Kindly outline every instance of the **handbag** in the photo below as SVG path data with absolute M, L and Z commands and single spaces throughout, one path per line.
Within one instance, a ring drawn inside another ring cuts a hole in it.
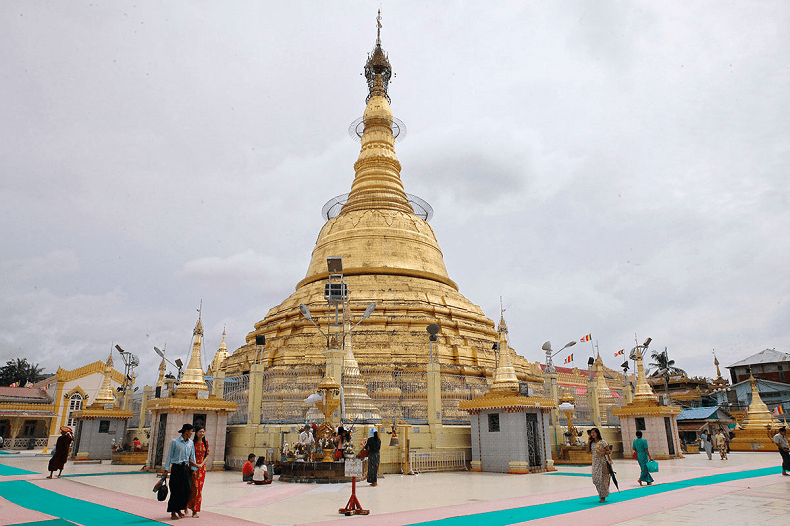
M 660 470 L 658 464 L 655 460 L 651 460 L 646 463 L 647 472 L 652 473 L 656 473 Z
M 633 460 L 637 460 L 638 458 L 637 452 L 635 451 L 634 450 L 632 457 Z
M 156 484 L 152 490 L 157 494 L 157 501 L 163 501 L 167 498 L 168 494 L 168 489 L 166 481 L 166 475 L 164 475 Z
M 368 450 L 366 449 L 362 449 L 364 450 L 361 450 L 357 458 L 364 459 L 368 457 Z

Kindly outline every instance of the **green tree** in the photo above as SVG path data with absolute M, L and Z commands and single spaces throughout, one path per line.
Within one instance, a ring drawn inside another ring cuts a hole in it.
M 649 364 L 649 367 L 654 371 L 649 375 L 653 377 L 668 375 L 668 376 L 681 375 L 685 376 L 686 372 L 682 369 L 675 367 L 675 361 L 668 358 L 667 348 L 660 352 L 656 351 L 652 352 L 651 357 L 655 362 Z
M 8 361 L 5 366 L 0 367 L 0 385 L 5 386 L 18 382 L 19 386 L 23 386 L 28 382 L 34 383 L 39 381 L 46 377 L 41 367 L 37 364 L 33 365 L 28 362 L 26 358 L 18 359 Z

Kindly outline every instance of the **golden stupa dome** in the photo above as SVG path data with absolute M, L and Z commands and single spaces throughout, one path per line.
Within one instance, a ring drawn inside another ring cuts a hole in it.
M 396 368 L 422 368 L 429 360 L 428 324 L 438 323 L 442 329 L 432 351 L 443 370 L 476 376 L 492 376 L 496 367 L 494 345 L 499 339 L 494 322 L 485 316 L 481 309 L 459 293 L 457 285 L 448 275 L 437 239 L 425 216 L 415 212 L 401 180 L 401 166 L 395 151 L 394 120 L 387 91 L 391 73 L 390 65 L 378 39 L 364 70 L 369 89 L 366 107 L 359 127 L 361 143 L 359 157 L 354 165 L 355 175 L 348 197 L 336 215 L 327 214 L 325 224 L 319 233 L 305 277 L 296 286 L 296 291 L 279 305 L 273 307 L 246 337 L 246 343 L 225 360 L 222 368 L 230 375 L 248 371 L 256 356 L 255 336 L 264 335 L 266 339 L 262 362 L 266 368 L 297 368 L 301 366 L 323 366 L 327 341 L 300 312 L 299 304 L 307 305 L 315 322 L 325 330 L 330 308 L 324 297 L 324 287 L 329 276 L 326 258 L 341 256 L 349 297 L 345 310 L 350 324 L 360 321 L 363 310 L 372 302 L 377 303 L 374 312 L 356 328 L 347 340 L 360 367 L 372 365 Z M 519 378 L 536 380 L 541 368 L 513 354 L 513 365 Z

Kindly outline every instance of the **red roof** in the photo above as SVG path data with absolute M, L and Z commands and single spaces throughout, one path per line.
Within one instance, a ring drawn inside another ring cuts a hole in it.
M 20 400 L 21 399 L 33 403 L 51 403 L 51 398 L 42 390 L 37 388 L 13 387 L 0 387 L 0 401 Z

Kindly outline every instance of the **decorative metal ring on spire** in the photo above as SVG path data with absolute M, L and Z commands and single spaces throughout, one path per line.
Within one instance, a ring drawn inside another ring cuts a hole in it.
M 348 132 L 349 136 L 357 143 L 361 143 L 361 138 L 364 133 L 364 117 L 360 117 L 355 120 L 349 125 Z M 394 139 L 398 143 L 404 140 L 407 134 L 407 129 L 405 123 L 396 117 L 392 117 L 392 121 L 391 126 Z
M 408 203 L 412 208 L 415 215 L 427 222 L 431 220 L 434 213 L 433 209 L 429 203 L 415 195 L 406 193 Z M 335 197 L 329 200 L 322 208 L 322 217 L 327 221 L 338 216 L 342 211 L 343 206 L 347 203 L 349 194 L 347 193 Z M 382 198 L 382 202 L 390 202 L 389 194 L 386 198 Z M 366 195 L 366 199 L 371 199 L 371 195 Z

